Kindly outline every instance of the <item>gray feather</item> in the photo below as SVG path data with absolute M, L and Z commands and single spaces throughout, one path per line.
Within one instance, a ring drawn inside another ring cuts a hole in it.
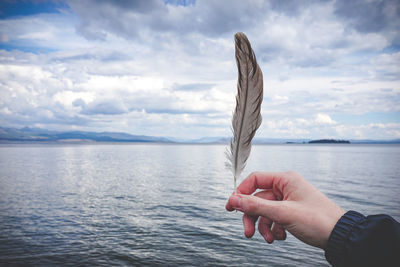
M 251 47 L 250 43 L 245 34 L 241 33 L 235 33 L 235 54 L 238 71 L 238 80 L 237 87 L 236 106 L 232 120 L 232 125 L 233 137 L 231 138 L 230 145 L 226 152 L 228 161 L 225 165 L 232 170 L 234 177 L 234 187 L 236 192 L 236 182 L 246 165 L 246 162 L 250 154 L 251 148 L 251 142 L 257 130 L 261 124 L 262 119 L 261 114 L 261 105 L 263 97 L 263 79 L 262 72 L 256 60 L 255 54 Z

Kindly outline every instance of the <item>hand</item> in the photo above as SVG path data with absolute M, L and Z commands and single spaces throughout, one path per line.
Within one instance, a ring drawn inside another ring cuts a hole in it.
M 258 219 L 258 229 L 260 233 L 269 244 L 276 240 L 284 240 L 286 237 L 285 229 L 297 238 L 306 243 L 313 246 L 325 249 L 329 237 L 335 225 L 345 211 L 328 198 L 300 175 L 294 172 L 278 172 L 274 173 L 262 172 L 255 172 L 248 176 L 237 188 L 237 192 L 230 197 L 226 206 L 227 211 L 237 210 L 244 213 L 243 217 L 244 231 L 246 237 L 252 237 L 255 232 L 255 224 Z M 258 189 L 264 189 L 252 195 Z

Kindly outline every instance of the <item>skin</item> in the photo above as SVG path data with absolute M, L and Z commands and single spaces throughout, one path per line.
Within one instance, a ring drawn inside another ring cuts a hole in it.
M 345 211 L 328 198 L 300 175 L 295 172 L 254 172 L 247 177 L 237 188 L 237 192 L 230 197 L 225 207 L 229 211 L 237 210 L 243 212 L 243 218 L 244 232 L 245 236 L 249 238 L 253 236 L 255 232 L 256 223 L 258 220 L 258 231 L 263 236 L 267 243 L 271 243 L 275 240 L 286 240 L 286 230 L 306 244 L 325 249 L 329 236 L 338 220 L 344 215 Z

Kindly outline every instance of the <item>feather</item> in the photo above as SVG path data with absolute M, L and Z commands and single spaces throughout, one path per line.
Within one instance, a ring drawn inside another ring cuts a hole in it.
M 232 123 L 232 128 L 233 136 L 230 141 L 230 145 L 226 152 L 226 155 L 228 159 L 227 166 L 232 171 L 234 178 L 234 189 L 236 193 L 236 182 L 245 166 L 251 150 L 251 142 L 257 130 L 261 124 L 262 118 L 260 113 L 263 96 L 263 79 L 262 72 L 256 60 L 255 54 L 251 47 L 250 43 L 245 34 L 241 33 L 235 33 L 235 54 L 238 71 L 237 93 L 236 100 L 236 107 L 233 114 Z

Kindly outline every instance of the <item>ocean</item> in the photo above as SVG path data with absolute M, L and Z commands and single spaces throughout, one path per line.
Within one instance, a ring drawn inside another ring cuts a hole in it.
M 289 234 L 287 240 L 267 244 L 257 232 L 252 239 L 244 238 L 240 212 L 227 212 L 224 207 L 233 189 L 233 177 L 225 167 L 225 145 L 197 145 L 109 143 L 102 144 L 0 144 L 0 265 L 49 266 L 61 265 L 68 266 L 285 266 L 329 266 L 322 250 L 305 245 Z M 314 144 L 286 144 L 282 145 L 254 145 L 243 177 L 253 171 L 296 171 L 346 210 L 356 210 L 366 215 L 385 213 L 400 221 L 400 145 Z

